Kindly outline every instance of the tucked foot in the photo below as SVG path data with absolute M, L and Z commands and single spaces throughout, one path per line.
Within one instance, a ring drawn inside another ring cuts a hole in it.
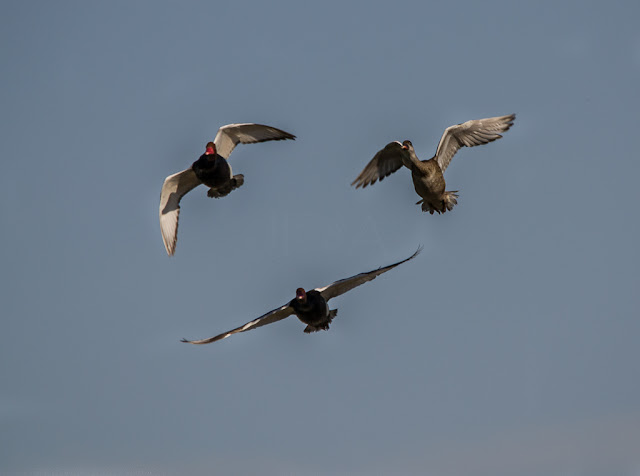
M 234 190 L 240 187 L 244 184 L 244 176 L 243 174 L 239 174 L 234 176 L 231 180 L 232 186 L 232 190 Z
M 211 198 L 220 198 L 226 196 L 229 192 L 224 193 L 224 192 L 218 189 L 214 188 L 210 188 L 207 193 L 207 196 Z
M 208 196 L 212 198 L 221 198 L 226 196 L 235 188 L 234 184 L 233 179 L 224 184 L 218 187 L 212 187 L 207 193 Z

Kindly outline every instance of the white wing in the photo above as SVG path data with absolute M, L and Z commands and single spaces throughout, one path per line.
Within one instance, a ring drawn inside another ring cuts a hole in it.
M 377 180 L 382 180 L 387 176 L 401 168 L 403 164 L 402 159 L 402 155 L 408 152 L 402 149 L 402 143 L 395 141 L 386 145 L 384 148 L 377 152 L 373 159 L 369 162 L 358 176 L 351 184 L 356 186 L 356 188 L 365 187 L 369 185 L 373 185 Z
M 498 133 L 507 131 L 512 126 L 515 119 L 515 114 L 469 121 L 456 125 L 452 126 L 446 129 L 441 138 L 435 156 L 440 168 L 444 172 L 456 152 L 463 146 L 471 147 L 488 143 L 503 137 Z
M 178 223 L 180 207 L 179 202 L 184 195 L 201 183 L 193 170 L 190 168 L 181 172 L 168 176 L 164 182 L 161 193 L 159 211 L 159 215 L 161 232 L 165 247 L 169 256 L 174 255 L 177 239 Z
M 276 140 L 295 139 L 294 135 L 273 127 L 264 125 L 249 123 L 244 124 L 231 124 L 223 126 L 218 131 L 214 140 L 217 153 L 224 158 L 228 159 L 231 153 L 238 143 L 247 144 Z
M 316 289 L 327 301 L 332 298 L 339 296 L 358 286 L 374 279 L 378 276 L 398 266 L 403 263 L 412 259 L 420 253 L 422 247 L 419 247 L 415 253 L 408 258 L 391 265 L 343 279 L 335 282 L 325 287 Z
M 294 313 L 294 310 L 287 304 L 277 309 L 273 310 L 254 320 L 244 325 L 227 332 L 218 335 L 207 339 L 192 341 L 184 339 L 180 341 L 193 344 L 206 344 L 218 341 L 226 338 L 234 334 L 250 330 L 284 319 Z

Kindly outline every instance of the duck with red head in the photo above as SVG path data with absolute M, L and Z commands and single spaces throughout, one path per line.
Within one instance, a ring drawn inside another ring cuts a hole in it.
M 295 139 L 294 135 L 273 127 L 259 124 L 248 123 L 246 124 L 231 124 L 221 127 L 218 131 L 213 142 L 208 143 L 204 154 L 187 169 L 181 172 L 168 176 L 165 180 L 162 188 L 159 212 L 161 231 L 166 250 L 170 257 L 174 254 L 177 241 L 178 222 L 181 198 L 191 190 L 199 185 L 204 184 L 210 188 L 207 193 L 208 197 L 217 198 L 223 197 L 244 184 L 244 176 L 240 174 L 234 176 L 228 161 L 230 155 L 238 143 L 248 144 L 276 140 Z
M 304 330 L 305 334 L 322 330 L 328 330 L 331 322 L 337 314 L 337 310 L 330 310 L 327 302 L 322 295 L 316 290 L 311 290 L 307 293 L 303 288 L 296 289 L 296 296 L 289 304 L 300 321 L 308 325 Z
M 193 163 L 191 167 L 199 181 L 211 189 L 206 194 L 212 198 L 220 198 L 226 196 L 233 190 L 240 187 L 244 182 L 244 177 L 242 174 L 233 176 L 231 167 L 226 159 L 217 153 L 217 149 L 214 142 L 209 142 L 206 146 L 206 151 L 198 160 Z
M 310 333 L 322 330 L 328 330 L 331 323 L 337 314 L 337 309 L 330 310 L 328 301 L 347 292 L 412 259 L 418 255 L 421 249 L 419 248 L 413 255 L 397 263 L 336 281 L 327 286 L 306 291 L 302 288 L 297 288 L 295 298 L 282 306 L 267 313 L 245 324 L 230 331 L 206 339 L 190 341 L 183 338 L 182 342 L 194 344 L 207 344 L 224 339 L 234 334 L 250 330 L 282 320 L 293 314 L 297 316 L 299 320 L 306 324 L 305 333 Z

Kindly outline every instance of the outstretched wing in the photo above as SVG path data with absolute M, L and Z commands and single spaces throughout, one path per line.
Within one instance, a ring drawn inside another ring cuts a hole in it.
M 178 222 L 180 209 L 179 202 L 184 195 L 201 183 L 193 170 L 190 168 L 181 172 L 168 176 L 164 182 L 161 193 L 159 211 L 160 227 L 163 240 L 166 250 L 170 257 L 174 254 L 177 241 Z
M 377 180 L 382 180 L 389 175 L 401 168 L 403 164 L 402 159 L 402 155 L 408 152 L 402 149 L 402 143 L 395 141 L 386 145 L 383 149 L 376 153 L 374 157 L 366 166 L 358 176 L 351 184 L 356 186 L 356 188 L 365 187 L 369 185 L 373 185 Z
M 196 344 L 206 344 L 218 341 L 226 338 L 234 334 L 254 329 L 284 319 L 294 313 L 294 309 L 287 304 L 277 309 L 271 311 L 244 325 L 227 332 L 218 335 L 207 339 L 191 341 L 182 338 L 181 342 Z
M 452 126 L 446 129 L 441 138 L 436 153 L 436 159 L 443 173 L 456 153 L 463 146 L 471 147 L 488 143 L 501 138 L 500 132 L 505 132 L 512 126 L 515 119 L 515 114 L 469 121 L 456 125 Z
M 231 153 L 238 143 L 247 144 L 255 143 L 274 140 L 282 140 L 291 139 L 293 140 L 297 137 L 289 133 L 271 126 L 249 123 L 243 124 L 231 124 L 221 127 L 218 131 L 214 140 L 217 153 L 224 158 L 228 159 Z
M 398 266 L 403 263 L 412 259 L 418 255 L 422 249 L 420 246 L 415 253 L 408 258 L 391 265 L 343 279 L 335 282 L 325 287 L 316 289 L 327 301 L 332 298 L 339 296 L 358 286 L 374 279 L 378 276 Z

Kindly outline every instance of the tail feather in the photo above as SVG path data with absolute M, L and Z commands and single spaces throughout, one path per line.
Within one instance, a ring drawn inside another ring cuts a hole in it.
M 453 191 L 449 192 L 445 192 L 443 195 L 443 199 L 436 202 L 431 202 L 427 200 L 423 199 L 415 204 L 422 204 L 422 212 L 428 212 L 433 215 L 435 211 L 439 214 L 444 213 L 447 211 L 451 211 L 457 203 L 457 197 L 458 199 L 457 191 Z
M 457 192 L 459 191 L 453 191 L 449 192 L 445 192 L 444 204 L 446 208 L 447 211 L 451 211 L 456 204 L 457 204 L 457 199 L 458 197 Z
M 239 174 L 234 176 L 227 182 L 223 185 L 219 187 L 215 188 L 211 188 L 207 193 L 208 196 L 212 198 L 221 198 L 226 196 L 232 191 L 240 187 L 244 184 L 244 176 L 241 174 Z
M 334 309 L 329 311 L 328 320 L 324 323 L 318 326 L 306 325 L 308 326 L 304 329 L 304 333 L 309 333 L 316 332 L 322 330 L 329 330 L 330 324 L 337 314 L 337 309 Z

